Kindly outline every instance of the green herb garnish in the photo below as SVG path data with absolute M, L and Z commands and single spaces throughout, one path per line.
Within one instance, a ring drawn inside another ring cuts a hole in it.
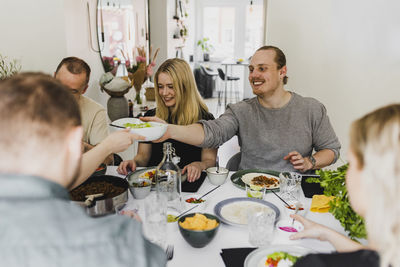
M 146 122 L 144 123 L 140 123 L 136 124 L 132 123 L 127 123 L 123 124 L 123 126 L 128 128 L 128 127 L 132 129 L 144 128 L 148 128 L 153 126 L 150 123 Z
M 350 238 L 354 240 L 357 238 L 366 238 L 367 235 L 363 218 L 357 214 L 355 212 L 351 207 L 348 196 L 345 180 L 346 173 L 348 168 L 348 163 L 335 170 L 317 170 L 316 173 L 320 175 L 320 178 L 307 178 L 305 182 L 312 183 L 319 183 L 324 189 L 324 195 L 329 196 L 336 196 L 330 203 L 330 211 L 336 219 L 340 221 L 341 224 L 348 233 Z

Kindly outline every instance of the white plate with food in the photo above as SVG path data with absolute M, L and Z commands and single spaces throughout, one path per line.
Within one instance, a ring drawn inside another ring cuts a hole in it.
M 144 122 L 138 119 L 134 118 L 122 118 L 112 122 L 111 125 L 115 128 L 130 128 L 130 132 L 133 133 L 146 137 L 146 141 L 151 141 L 156 140 L 163 136 L 163 135 L 167 129 L 168 125 L 166 124 L 155 122 Z
M 151 166 L 153 167 L 148 167 L 140 169 L 138 169 L 133 172 L 126 177 L 127 180 L 130 185 L 132 184 L 132 181 L 138 178 L 142 178 L 149 179 L 152 181 L 152 189 L 156 188 L 155 187 L 155 176 L 157 167 L 155 166 Z M 186 172 L 185 174 L 181 175 L 181 182 L 183 182 L 186 180 L 187 176 Z
M 246 170 L 241 170 L 234 173 L 230 178 L 233 184 L 241 189 L 245 189 L 245 185 L 247 184 L 251 185 L 252 184 L 262 185 L 264 187 L 268 190 L 278 190 L 280 186 L 279 179 L 279 172 L 271 170 L 253 169 Z
M 244 264 L 245 267 L 262 267 L 277 266 L 279 262 L 279 266 L 286 267 L 291 267 L 301 257 L 311 253 L 315 253 L 314 250 L 299 246 L 283 245 L 274 245 L 269 247 L 259 248 L 251 252 L 246 258 Z
M 273 204 L 264 200 L 244 197 L 240 198 L 232 198 L 224 200 L 218 203 L 214 208 L 214 212 L 219 219 L 224 223 L 229 225 L 238 226 L 247 226 L 247 212 L 252 211 L 258 212 L 259 211 L 263 211 L 267 212 L 273 210 L 276 215 L 275 222 L 279 219 L 280 215 L 279 209 Z
M 251 172 L 253 173 L 249 173 L 242 175 L 241 179 L 244 183 L 249 185 L 265 187 L 267 189 L 275 189 L 279 188 L 280 183 L 279 182 L 279 177 L 274 176 L 269 174 L 262 173 L 258 173 L 258 172 L 255 173 Z

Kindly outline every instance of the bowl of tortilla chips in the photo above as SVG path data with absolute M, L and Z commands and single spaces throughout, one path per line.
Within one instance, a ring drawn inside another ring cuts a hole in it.
M 185 240 L 193 247 L 197 248 L 201 248 L 205 246 L 211 242 L 215 236 L 218 231 L 220 224 L 220 220 L 214 215 L 206 213 L 191 213 L 183 216 L 179 219 L 178 224 L 180 232 Z

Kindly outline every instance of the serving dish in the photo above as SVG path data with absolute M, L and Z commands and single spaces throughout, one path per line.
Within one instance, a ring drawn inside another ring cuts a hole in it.
M 145 124 L 150 125 L 150 127 L 138 128 L 131 128 L 129 132 L 133 133 L 146 137 L 146 141 L 151 141 L 159 139 L 164 134 L 167 129 L 168 125 L 163 123 L 155 122 L 148 122 Z M 124 128 L 127 123 L 137 125 L 144 124 L 145 122 L 135 118 L 123 118 L 116 120 L 111 123 L 111 126 L 115 125 L 119 128 Z
M 279 220 L 280 216 L 280 212 L 278 208 L 273 204 L 267 201 L 259 199 L 243 197 L 239 197 L 237 198 L 232 198 L 224 200 L 220 202 L 215 205 L 214 210 L 215 215 L 224 223 L 230 225 L 235 226 L 239 226 L 243 227 L 247 226 L 247 213 L 250 208 L 262 211 L 263 210 L 265 211 L 272 210 L 276 213 L 275 222 Z M 229 212 L 229 209 L 234 209 L 233 211 Z M 236 216 L 231 216 L 233 214 Z
M 125 180 L 116 176 L 106 175 L 100 175 L 96 176 L 93 176 L 86 180 L 83 184 L 70 191 L 71 201 L 76 204 L 84 208 L 87 214 L 93 217 L 102 216 L 115 213 L 115 206 L 122 203 L 126 203 L 128 199 L 128 182 Z M 91 195 L 98 195 L 95 197 L 86 197 Z
M 199 213 L 203 215 L 208 219 L 215 220 L 216 220 L 217 224 L 217 226 L 211 229 L 205 230 L 192 230 L 182 227 L 180 223 L 184 222 L 186 218 L 190 217 L 194 217 L 197 213 L 190 213 L 179 218 L 178 223 L 179 230 L 182 236 L 192 247 L 197 248 L 201 248 L 205 246 L 211 242 L 214 238 L 218 231 L 220 225 L 220 221 L 217 217 L 212 214 L 204 213 Z
M 129 185 L 132 185 L 133 181 L 138 180 L 136 179 L 141 178 L 150 179 L 152 183 L 151 189 L 154 190 L 155 190 L 156 181 L 155 180 L 155 174 L 157 167 L 158 166 L 150 166 L 152 167 L 147 167 L 133 171 L 133 172 L 126 176 L 126 180 L 128 181 Z M 187 176 L 186 172 L 184 175 L 181 175 L 181 182 L 182 182 L 186 181 L 187 177 Z
M 242 176 L 252 173 L 264 174 L 271 177 L 276 178 L 279 180 L 279 176 L 280 172 L 275 171 L 271 170 L 253 169 L 249 169 L 245 170 L 241 170 L 234 173 L 230 178 L 233 185 L 241 189 L 245 190 L 245 184 L 242 180 Z M 278 187 L 272 188 L 267 188 L 267 190 L 270 190 L 279 191 L 279 185 Z
M 315 253 L 315 251 L 311 249 L 299 246 L 285 245 L 273 245 L 275 246 L 265 247 L 259 248 L 251 252 L 246 258 L 244 263 L 244 267 L 265 267 L 265 261 L 267 260 L 267 256 L 272 253 L 277 252 L 285 252 L 290 254 L 294 256 L 303 256 L 311 253 Z

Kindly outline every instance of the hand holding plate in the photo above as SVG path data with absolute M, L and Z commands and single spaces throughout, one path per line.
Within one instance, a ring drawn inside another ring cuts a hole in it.
M 139 119 L 145 122 L 156 122 L 160 123 L 167 124 L 166 121 L 163 120 L 155 116 L 151 116 L 153 117 L 140 117 Z M 163 136 L 156 140 L 154 140 L 151 142 L 158 143 L 159 143 L 171 138 L 170 129 L 171 125 L 168 125 L 167 129 L 164 134 Z

